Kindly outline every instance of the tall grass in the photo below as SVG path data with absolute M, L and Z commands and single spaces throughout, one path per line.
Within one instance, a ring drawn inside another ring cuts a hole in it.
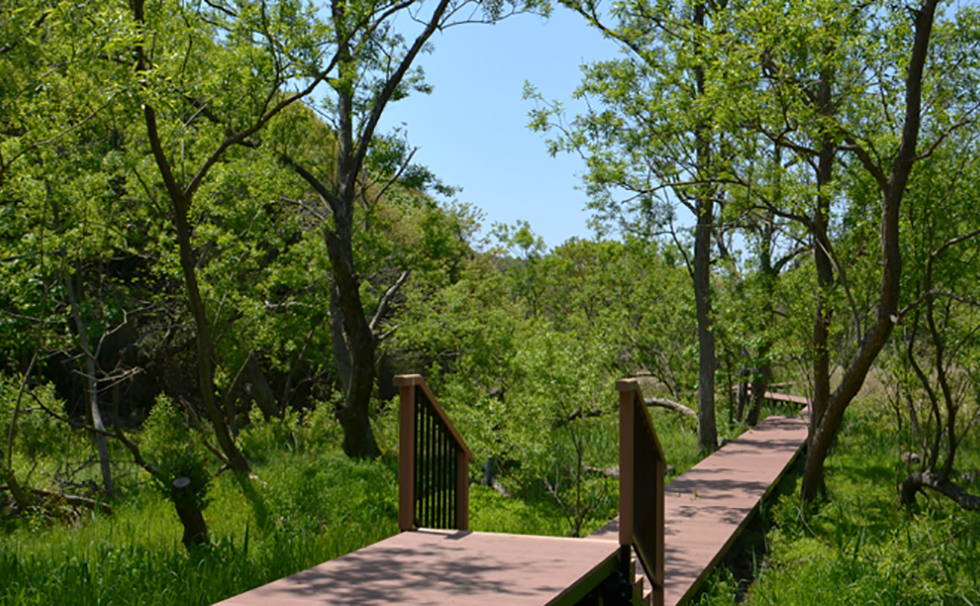
M 189 554 L 180 542 L 181 528 L 171 503 L 149 485 L 130 485 L 116 504 L 113 516 L 90 515 L 73 526 L 52 525 L 39 519 L 21 519 L 0 538 L 0 604 L 208 604 L 293 573 L 383 539 L 397 532 L 397 490 L 393 461 L 353 462 L 338 451 L 300 450 L 288 439 L 265 463 L 256 466 L 257 480 L 227 475 L 217 478 L 210 494 L 214 500 L 206 510 L 213 546 Z

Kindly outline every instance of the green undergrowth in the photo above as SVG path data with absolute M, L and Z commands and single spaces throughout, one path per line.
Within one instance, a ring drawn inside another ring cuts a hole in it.
M 215 481 L 210 494 L 212 500 L 205 512 L 213 545 L 189 555 L 180 542 L 181 528 L 171 504 L 149 486 L 131 487 L 115 506 L 113 515 L 88 517 L 69 527 L 27 518 L 8 528 L 0 540 L 0 604 L 209 604 L 379 541 L 397 532 L 397 489 L 392 461 L 353 462 L 338 452 L 316 453 L 284 450 L 256 468 L 256 479 L 223 475 Z
M 742 602 L 752 605 L 894 605 L 980 604 L 980 512 L 964 511 L 942 495 L 923 493 L 912 512 L 898 505 L 898 485 L 909 470 L 901 460 L 901 449 L 888 416 L 870 402 L 849 409 L 844 425 L 826 465 L 827 496 L 811 506 L 800 506 L 800 474 L 789 478 L 780 494 L 771 498 L 761 512 L 763 540 L 740 539 L 733 561 L 713 572 L 695 603 L 718 605 Z M 961 447 L 957 468 L 965 471 L 980 469 L 980 444 L 975 436 L 969 436 Z M 980 493 L 980 483 L 963 483 L 972 494 Z

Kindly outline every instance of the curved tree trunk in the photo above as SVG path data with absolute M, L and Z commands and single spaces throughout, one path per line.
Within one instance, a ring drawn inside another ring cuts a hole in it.
M 887 175 L 869 160 L 865 160 L 865 168 L 875 176 L 882 192 L 881 238 L 882 256 L 882 274 L 876 324 L 866 336 L 848 365 L 841 382 L 827 403 L 826 409 L 815 423 L 813 414 L 801 496 L 804 501 L 813 502 L 824 486 L 824 462 L 843 419 L 844 412 L 857 394 L 878 354 L 884 346 L 899 319 L 898 310 L 902 264 L 900 244 L 900 207 L 912 168 L 917 156 L 917 145 L 921 122 L 922 82 L 936 6 L 939 0 L 924 0 L 921 9 L 915 12 L 915 35 L 906 78 L 904 127 L 901 140 L 890 171 Z
M 901 484 L 900 504 L 908 507 L 915 503 L 917 494 L 924 488 L 930 488 L 944 495 L 952 500 L 963 509 L 972 511 L 980 509 L 980 496 L 970 494 L 958 485 L 948 480 L 943 479 L 931 471 L 918 471 L 910 473 Z

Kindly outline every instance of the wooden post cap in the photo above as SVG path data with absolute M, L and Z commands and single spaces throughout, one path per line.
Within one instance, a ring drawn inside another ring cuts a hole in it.
M 637 390 L 639 389 L 639 384 L 636 378 L 628 378 L 616 381 L 616 390 L 620 392 L 625 392 Z

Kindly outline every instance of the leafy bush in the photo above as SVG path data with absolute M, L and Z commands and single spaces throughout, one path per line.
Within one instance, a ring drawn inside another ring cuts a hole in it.
M 190 431 L 185 417 L 173 401 L 162 394 L 157 397 L 157 401 L 144 425 L 141 443 L 141 449 L 148 461 L 152 461 L 160 474 L 154 477 L 155 484 L 164 495 L 169 497 L 172 492 L 174 479 L 182 478 L 190 478 L 191 496 L 202 511 L 209 504 L 208 493 L 212 478 L 208 463 L 208 457 L 199 441 Z

